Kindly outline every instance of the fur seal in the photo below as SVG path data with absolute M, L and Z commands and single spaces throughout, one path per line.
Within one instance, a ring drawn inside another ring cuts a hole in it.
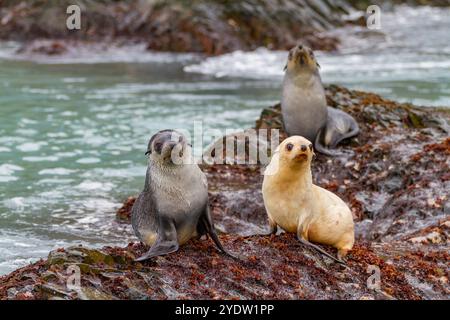
M 312 143 L 303 137 L 299 136 L 293 136 L 286 139 L 280 144 L 266 169 L 263 182 L 262 189 L 264 202 L 268 216 L 271 233 L 276 233 L 279 226 L 287 232 L 295 232 L 301 242 L 318 250 L 329 257 L 342 263 L 342 259 L 353 246 L 354 242 L 354 224 L 352 214 L 349 208 L 338 196 L 327 190 L 313 184 L 310 165 L 314 154 Z M 337 259 L 309 241 L 332 246 L 338 249 Z
M 285 68 L 285 74 L 283 82 L 282 97 L 281 105 L 284 128 L 289 136 L 296 135 L 304 136 L 307 139 L 314 142 L 316 150 L 327 155 L 337 155 L 338 153 L 332 151 L 327 148 L 335 148 L 337 144 L 343 140 L 354 136 L 359 133 L 359 127 L 354 118 L 344 112 L 334 108 L 328 107 L 324 90 L 319 72 L 319 65 L 316 60 L 313 51 L 308 47 L 302 45 L 298 45 L 289 51 L 288 60 Z
M 192 238 L 201 236 L 206 234 L 210 236 L 217 246 L 222 252 L 228 253 L 223 247 L 215 231 L 209 208 L 207 182 L 206 177 L 197 164 L 191 163 L 191 147 L 181 133 L 173 130 L 162 130 L 151 137 L 146 154 L 149 155 L 149 160 L 144 189 L 137 199 L 132 209 L 132 226 L 137 236 L 142 242 L 151 247 L 147 253 L 135 261 L 142 261 L 157 256 L 168 254 L 177 251 L 180 246 Z

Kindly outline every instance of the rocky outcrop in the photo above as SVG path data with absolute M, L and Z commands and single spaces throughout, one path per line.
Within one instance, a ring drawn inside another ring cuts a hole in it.
M 62 249 L 52 252 L 47 259 L 12 273 L 0 279 L 0 297 L 6 299 L 411 299 L 448 297 L 448 276 L 446 268 L 449 256 L 446 251 L 427 250 L 409 245 L 406 250 L 395 243 L 376 246 L 358 241 L 348 258 L 347 267 L 340 266 L 300 246 L 293 235 L 283 234 L 278 236 L 262 236 L 242 237 L 234 235 L 221 235 L 221 240 L 230 251 L 239 256 L 239 260 L 221 255 L 210 241 L 193 241 L 183 247 L 175 254 L 157 258 L 144 264 L 132 262 L 134 258 L 143 253 L 146 249 L 138 244 L 131 244 L 124 248 L 105 248 L 98 250 L 76 247 Z M 75 266 L 81 271 L 81 287 L 68 289 L 67 282 Z M 378 286 L 377 278 L 369 279 L 375 270 L 380 270 L 380 282 Z
M 389 7 L 395 5 L 399 5 L 418 6 L 422 5 L 426 6 L 430 6 L 443 7 L 450 6 L 450 0 L 393 0 L 348 0 L 349 3 L 356 8 L 365 11 L 368 6 L 373 5 L 378 5 L 382 7 Z
M 348 111 L 359 123 L 361 132 L 359 136 L 340 147 L 343 155 L 334 159 L 318 155 L 313 164 L 314 179 L 316 183 L 338 194 L 350 205 L 356 222 L 357 240 L 354 248 L 347 257 L 347 266 L 343 267 L 307 248 L 302 247 L 292 234 L 269 236 L 260 235 L 268 228 L 260 189 L 262 180 L 261 166 L 220 165 L 204 166 L 209 182 L 212 212 L 224 246 L 240 258 L 234 259 L 220 254 L 210 240 L 203 239 L 190 241 L 176 253 L 144 263 L 136 263 L 132 260 L 147 250 L 140 243 L 132 243 L 123 248 L 106 247 L 98 250 L 81 247 L 61 249 L 51 252 L 48 258 L 0 278 L 0 299 L 316 299 L 448 299 L 450 295 L 448 282 L 450 261 L 449 248 L 450 221 L 448 207 L 450 139 L 448 133 L 449 111 L 396 103 L 374 94 L 349 90 L 336 86 L 328 86 L 327 91 L 328 105 Z M 257 128 L 281 128 L 281 117 L 278 105 L 264 110 L 256 124 Z M 66 284 L 75 265 L 81 272 L 81 287 L 69 290 Z M 118 216 L 123 222 L 128 220 L 134 198 L 130 197 L 118 212 Z M 325 247 L 330 253 L 335 254 L 332 248 Z
M 349 11 L 350 6 L 341 0 L 325 1 L 252 0 L 238 1 L 212 0 L 183 1 L 179 0 L 164 1 L 160 0 L 148 1 L 88 1 L 80 0 L 76 2 L 81 8 L 81 30 L 68 30 L 66 26 L 66 8 L 74 2 L 68 0 L 58 1 L 16 1 L 2 0 L 0 4 L 0 39 L 27 41 L 23 50 L 55 53 L 54 46 L 60 47 L 61 41 L 71 41 L 70 45 L 77 45 L 72 41 L 105 42 L 145 42 L 150 50 L 178 52 L 197 52 L 213 55 L 239 50 L 251 50 L 263 46 L 273 49 L 288 49 L 301 40 L 315 49 L 331 50 L 336 48 L 337 39 L 320 35 L 320 32 L 344 24 L 342 15 Z M 51 39 L 49 44 L 41 39 Z

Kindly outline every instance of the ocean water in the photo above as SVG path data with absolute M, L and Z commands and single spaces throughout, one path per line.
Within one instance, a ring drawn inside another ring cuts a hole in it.
M 272 52 L 262 48 L 249 53 L 237 52 L 218 57 L 208 58 L 196 55 L 146 52 L 143 46 L 101 48 L 96 46 L 71 49 L 68 54 L 58 57 L 16 54 L 18 43 L 0 43 L 0 274 L 4 274 L 47 255 L 54 248 L 76 244 L 94 246 L 123 245 L 135 239 L 129 226 L 115 221 L 115 211 L 128 196 L 135 194 L 143 187 L 146 166 L 145 147 L 150 136 L 159 129 L 180 128 L 192 131 L 196 122 L 206 128 L 238 130 L 253 125 L 262 108 L 278 102 L 286 52 Z M 338 53 L 317 53 L 324 81 L 377 92 L 387 97 L 426 106 L 450 106 L 450 9 L 400 7 L 395 13 L 382 13 L 382 33 L 354 27 L 333 31 L 345 38 Z

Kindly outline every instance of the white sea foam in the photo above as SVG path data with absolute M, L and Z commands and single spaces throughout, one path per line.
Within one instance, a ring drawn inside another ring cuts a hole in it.
M 86 82 L 86 78 L 82 78 L 82 77 L 77 78 L 73 77 L 74 78 L 68 77 L 64 78 L 61 80 L 65 83 L 82 83 Z
M 0 166 L 0 175 L 2 175 L 7 176 L 12 174 L 17 171 L 21 171 L 25 169 L 21 167 L 16 165 L 10 164 L 3 164 L 1 165 Z
M 405 61 L 403 56 L 399 56 L 394 53 L 386 53 L 382 55 L 370 55 L 315 52 L 321 67 L 321 76 L 327 82 L 338 82 L 343 79 L 347 82 L 361 82 L 360 77 L 356 78 L 352 77 L 356 72 L 367 79 L 375 79 L 398 78 L 407 79 L 423 77 L 423 73 L 430 73 L 434 70 L 450 69 L 450 56 L 444 60 L 439 60 L 435 57 L 414 57 L 409 61 Z M 287 56 L 287 52 L 271 51 L 264 48 L 251 52 L 244 52 L 238 51 L 220 56 L 208 58 L 198 64 L 184 66 L 184 71 L 213 75 L 218 78 L 227 76 L 232 77 L 259 79 L 281 79 L 283 75 L 283 67 Z
M 16 148 L 20 151 L 25 152 L 34 152 L 40 150 L 41 147 L 47 145 L 47 143 L 45 142 L 28 142 L 17 146 Z
M 49 55 L 37 53 L 19 53 L 20 44 L 13 42 L 0 42 L 0 59 L 15 60 L 23 60 L 36 62 L 40 64 L 91 64 L 114 63 L 169 63 L 191 61 L 194 59 L 198 59 L 196 54 L 177 54 L 166 52 L 155 52 L 147 50 L 145 44 L 127 45 L 122 46 L 111 44 L 87 44 L 79 43 L 73 46 L 67 42 L 67 52 L 59 55 Z M 70 83 L 85 81 L 81 78 L 64 78 L 65 82 Z
M 237 51 L 216 57 L 207 58 L 198 64 L 189 65 L 184 67 L 184 72 L 193 72 L 205 74 L 212 74 L 219 78 L 227 76 L 232 76 L 258 79 L 263 78 L 281 77 L 283 73 L 283 65 L 287 56 L 286 52 L 280 51 L 271 51 L 264 48 L 260 48 L 252 52 Z
M 53 168 L 51 169 L 44 169 L 38 172 L 40 173 L 37 174 L 42 175 L 69 175 L 77 171 L 64 168 Z
M 29 162 L 55 162 L 59 160 L 59 157 L 55 156 L 31 156 L 27 157 L 24 157 L 23 160 Z
M 17 181 L 18 179 L 17 177 L 11 176 L 1 176 L 0 174 L 0 182 L 3 182 L 1 183 L 6 182 Z
M 22 197 L 13 197 L 15 198 L 8 199 L 3 201 L 4 206 L 10 209 L 15 210 L 23 210 L 23 209 L 25 206 L 25 199 Z
M 112 190 L 114 186 L 114 184 L 110 183 L 105 183 L 87 180 L 88 181 L 84 181 L 77 186 L 78 189 L 85 191 L 89 191 L 98 190 L 102 192 L 107 192 Z
M 92 164 L 101 162 L 102 161 L 98 158 L 92 157 L 85 157 L 87 158 L 82 158 L 76 161 L 77 163 L 84 164 Z
M 20 171 L 25 170 L 21 167 L 16 165 L 8 164 L 3 164 L 1 165 L 0 166 L 0 183 L 4 183 L 8 182 L 17 181 L 19 177 L 15 177 L 14 174 L 16 171 Z

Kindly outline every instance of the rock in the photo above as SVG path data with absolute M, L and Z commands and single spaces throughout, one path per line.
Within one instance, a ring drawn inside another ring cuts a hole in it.
M 49 40 L 35 40 L 23 46 L 19 49 L 19 53 L 26 54 L 33 54 L 54 55 L 60 55 L 64 53 L 68 52 L 67 43 L 61 41 Z
M 67 16 L 65 9 L 74 1 L 63 0 L 52 3 L 36 1 L 29 3 L 13 1 L 3 1 L 0 10 L 0 39 L 23 41 L 42 39 L 55 39 L 50 44 L 27 46 L 29 50 L 52 55 L 62 53 L 66 50 L 59 40 L 78 41 L 103 41 L 108 44 L 113 40 L 119 42 L 145 42 L 149 50 L 180 52 L 197 52 L 209 55 L 216 55 L 237 50 L 252 50 L 262 46 L 272 49 L 286 49 L 292 47 L 300 40 L 315 49 L 328 50 L 335 50 L 339 41 L 335 38 L 318 33 L 344 24 L 344 16 L 352 8 L 343 1 L 337 0 L 328 1 L 318 0 L 313 2 L 304 0 L 293 1 L 261 0 L 227 1 L 206 0 L 190 1 L 175 0 L 137 1 L 128 0 L 112 1 L 89 1 L 81 0 L 77 2 L 81 9 L 82 25 L 80 30 L 67 30 L 66 25 Z
M 120 208 L 117 212 L 116 214 L 117 220 L 122 221 L 130 221 L 131 217 L 131 209 L 133 209 L 134 201 L 135 203 L 136 199 L 135 197 L 129 197 Z
M 131 211 L 133 206 L 136 199 L 135 197 L 129 197 L 124 203 L 121 208 L 117 211 L 116 216 L 119 221 L 129 221 L 131 218 Z
M 449 0 L 406 0 L 408 1 L 400 0 L 381 1 L 359 0 L 348 0 L 347 2 L 354 6 L 356 8 L 361 10 L 365 10 L 368 6 L 374 4 L 391 6 L 400 4 L 401 5 L 418 6 L 422 5 L 429 6 L 440 6 L 445 7 L 449 6 L 450 2 Z
M 443 237 L 442 239 L 441 234 L 435 231 L 430 233 L 425 236 L 423 236 L 411 238 L 408 240 L 414 243 L 433 243 L 435 244 L 444 242 L 443 241 Z
M 100 273 L 83 272 L 81 276 L 81 287 L 77 289 L 68 289 L 66 283 L 66 268 L 80 259 L 66 252 L 63 258 L 65 263 L 53 265 L 44 264 L 40 273 L 36 270 L 36 280 L 26 290 L 24 283 L 14 281 L 24 272 L 29 272 L 30 266 L 0 278 L 0 288 L 8 287 L 5 294 L 1 289 L 0 299 L 14 299 L 20 294 L 38 299 L 172 299 L 181 297 L 191 299 L 228 299 L 238 297 L 242 299 L 299 299 L 303 298 L 326 299 L 357 299 L 369 297 L 376 299 L 420 299 L 421 295 L 419 285 L 408 281 L 408 276 L 420 279 L 421 286 L 425 285 L 433 287 L 435 296 L 443 298 L 446 296 L 444 276 L 433 270 L 444 267 L 445 261 L 450 258 L 448 253 L 436 251 L 399 253 L 399 243 L 371 245 L 367 243 L 358 242 L 348 257 L 346 270 L 313 251 L 300 246 L 294 235 L 288 234 L 274 236 L 260 236 L 242 237 L 234 235 L 221 235 L 221 240 L 228 249 L 242 258 L 237 260 L 221 254 L 217 251 L 211 241 L 201 240 L 191 241 L 176 253 L 144 263 L 136 263 L 125 257 L 141 255 L 147 249 L 139 244 L 131 244 L 125 248 L 104 248 L 100 251 L 83 248 L 86 256 L 97 256 L 101 251 L 101 256 L 111 258 L 118 254 L 124 256 L 123 263 L 115 263 Z M 367 286 L 368 268 L 371 264 L 377 266 L 381 272 L 381 291 L 374 291 Z M 43 274 L 51 268 L 58 278 L 44 279 Z M 90 265 L 101 270 L 107 267 L 99 263 L 93 263 Z

